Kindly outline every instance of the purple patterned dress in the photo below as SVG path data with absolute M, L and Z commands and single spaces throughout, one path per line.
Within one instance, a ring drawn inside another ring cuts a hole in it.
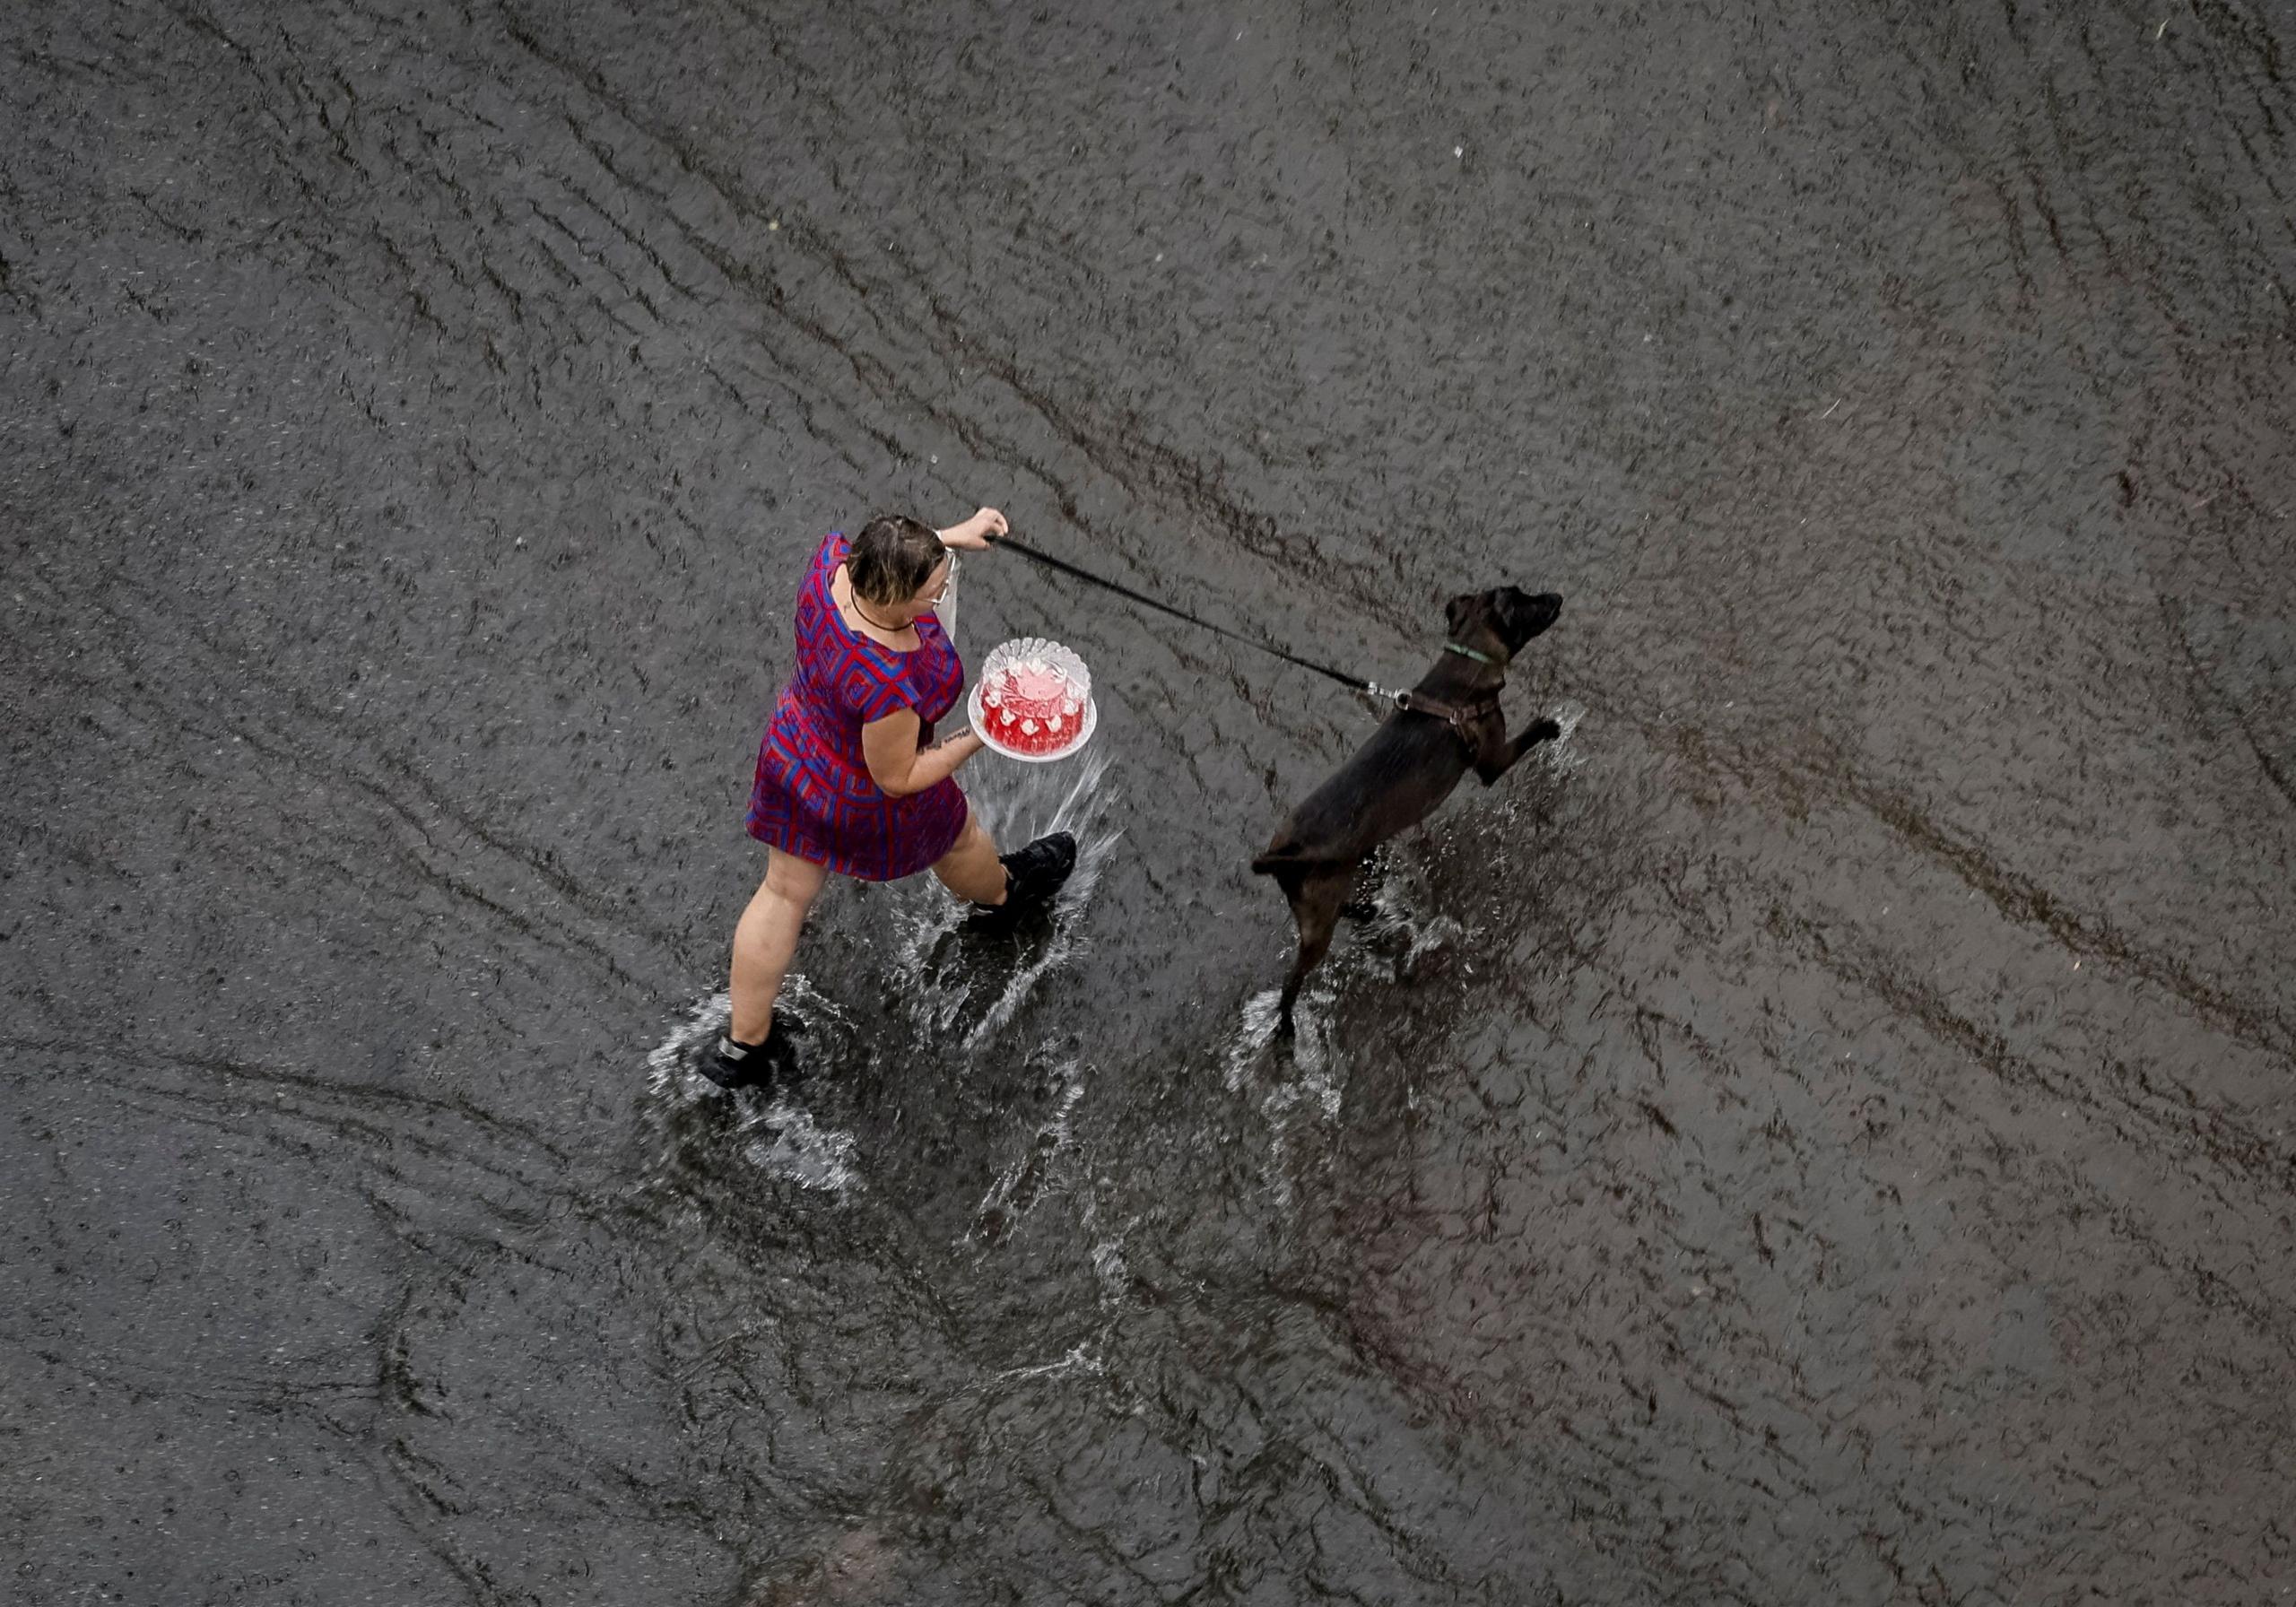
M 870 777 L 862 748 L 861 726 L 904 708 L 913 708 L 923 723 L 919 747 L 932 743 L 934 723 L 948 715 L 963 690 L 963 668 L 955 649 L 930 612 L 915 621 L 921 647 L 904 654 L 856 632 L 843 621 L 831 593 L 832 578 L 850 551 L 843 534 L 832 533 L 819 550 L 801 586 L 796 612 L 796 665 L 761 742 L 746 826 L 749 835 L 780 850 L 860 880 L 891 881 L 926 869 L 953 847 L 968 820 L 969 804 L 952 777 L 908 797 L 888 795 Z

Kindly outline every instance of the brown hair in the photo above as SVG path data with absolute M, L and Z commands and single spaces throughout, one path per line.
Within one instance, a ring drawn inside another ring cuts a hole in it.
M 881 516 L 872 518 L 850 543 L 847 570 L 854 594 L 866 603 L 888 608 L 908 603 L 921 591 L 947 552 L 936 531 L 916 519 L 903 516 Z

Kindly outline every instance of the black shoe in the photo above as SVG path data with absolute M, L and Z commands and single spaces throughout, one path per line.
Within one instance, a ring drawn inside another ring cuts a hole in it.
M 1035 840 L 1015 852 L 999 857 L 1008 877 L 1005 901 L 1000 906 L 980 906 L 981 914 L 992 924 L 1006 923 L 1048 905 L 1074 871 L 1077 852 L 1074 838 L 1067 832 L 1056 832 Z
M 796 1079 L 791 1025 L 770 1015 L 768 1036 L 762 1043 L 744 1045 L 735 1041 L 728 1033 L 721 1036 L 716 1046 L 703 1050 L 696 1068 L 717 1086 L 729 1090 L 748 1088 L 770 1089 L 777 1078 L 794 1084 Z
M 727 1035 L 721 1035 L 715 1045 L 703 1047 L 694 1066 L 700 1074 L 720 1089 L 730 1090 L 755 1086 L 761 1080 L 770 1080 L 770 1073 L 764 1045 L 742 1045 Z

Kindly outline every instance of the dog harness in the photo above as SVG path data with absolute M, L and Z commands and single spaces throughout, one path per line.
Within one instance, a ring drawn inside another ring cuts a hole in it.
M 1500 689 L 1495 687 L 1465 704 L 1452 704 L 1410 691 L 1395 693 L 1395 701 L 1399 708 L 1439 718 L 1448 724 L 1472 756 L 1480 749 L 1474 732 L 1474 722 L 1498 710 Z M 1445 641 L 1444 650 L 1491 667 L 1504 669 L 1503 662 L 1485 653 L 1457 642 Z
M 1472 756 L 1480 750 L 1474 732 L 1474 722 L 1498 710 L 1500 700 L 1496 689 L 1464 706 L 1449 703 L 1408 691 L 1396 693 L 1396 701 L 1399 709 L 1427 715 L 1446 721 Z

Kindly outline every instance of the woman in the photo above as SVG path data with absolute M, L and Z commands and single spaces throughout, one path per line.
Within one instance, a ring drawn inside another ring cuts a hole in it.
M 936 531 L 910 517 L 874 517 L 851 543 L 833 533 L 819 550 L 800 588 L 796 614 L 796 662 L 761 744 L 746 826 L 768 847 L 768 871 L 737 925 L 732 955 L 730 1028 L 700 1069 L 723 1087 L 757 1083 L 791 1062 L 785 1034 L 774 1031 L 774 1004 L 809 908 L 832 873 L 868 881 L 893 881 L 928 868 L 959 898 L 1008 915 L 1048 901 L 1073 871 L 1076 847 L 1068 833 L 1055 833 L 1002 857 L 952 777 L 985 744 L 969 729 L 936 742 L 935 725 L 954 709 L 963 688 L 963 665 L 934 612 L 953 577 L 956 551 L 980 551 L 1009 527 L 1002 513 L 986 507 L 951 530 Z

